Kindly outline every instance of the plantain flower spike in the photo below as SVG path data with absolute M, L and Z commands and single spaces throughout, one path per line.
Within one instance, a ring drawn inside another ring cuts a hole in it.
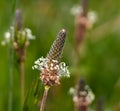
M 70 92 L 73 96 L 73 101 L 75 105 L 78 110 L 79 111 L 79 110 L 82 111 L 83 111 L 84 108 L 84 111 L 88 111 L 87 110 L 89 106 L 93 101 L 95 98 L 95 96 L 92 91 L 86 83 L 84 79 L 82 78 L 81 77 L 78 83 L 75 88 L 70 88 Z
M 36 64 L 31 68 L 36 69 L 37 69 L 41 71 L 40 78 L 42 81 L 44 85 L 51 86 L 60 84 L 60 77 L 64 76 L 68 77 L 70 76 L 69 73 L 68 68 L 64 62 L 60 62 L 61 57 L 65 41 L 66 35 L 66 30 L 64 29 L 62 29 L 58 34 L 55 41 L 53 43 L 48 54 L 47 53 L 47 57 L 45 58 L 42 57 L 37 60 L 36 60 L 34 64 Z
M 58 34 L 55 41 L 54 41 L 52 46 L 51 47 L 49 52 L 47 56 L 48 59 L 52 60 L 55 59 L 53 60 L 58 60 L 59 61 L 61 57 L 63 48 L 64 46 L 66 35 L 66 30 L 64 29 L 62 29 Z

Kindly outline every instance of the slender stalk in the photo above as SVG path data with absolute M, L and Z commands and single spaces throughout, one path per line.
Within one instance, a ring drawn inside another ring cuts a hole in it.
M 12 111 L 12 107 L 13 95 L 13 65 L 14 51 L 13 49 L 10 45 L 9 47 L 9 54 L 10 60 L 8 61 L 10 61 L 9 74 L 9 98 L 8 103 L 9 107 L 8 105 L 8 111 Z
M 45 86 L 45 88 L 42 100 L 41 104 L 40 111 L 44 111 L 44 109 L 45 105 L 48 92 L 50 87 L 49 86 Z
M 14 54 L 14 50 L 12 46 L 11 45 L 10 43 L 9 46 L 9 58 L 10 56 L 9 60 L 9 64 L 10 62 L 9 67 L 9 92 L 8 105 L 8 111 L 13 111 L 12 103 L 13 101 L 13 69 L 14 65 L 13 67 Z M 15 9 L 16 5 L 16 2 L 17 0 L 12 1 L 12 6 L 11 4 L 11 0 L 8 1 L 10 2 L 9 5 L 10 3 L 9 8 L 12 10 L 8 10 L 10 14 L 10 21 L 12 21 L 13 17 L 13 13 Z
M 104 99 L 102 97 L 98 99 L 97 104 L 96 111 L 104 111 Z
M 25 80 L 24 75 L 24 61 L 21 61 L 20 64 L 20 70 L 21 82 L 21 107 L 23 105 L 24 101 L 24 78 Z
M 78 111 L 88 111 L 88 106 L 80 106 L 78 109 Z

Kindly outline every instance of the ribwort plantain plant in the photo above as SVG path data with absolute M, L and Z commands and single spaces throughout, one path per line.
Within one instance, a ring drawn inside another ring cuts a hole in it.
M 23 29 L 22 24 L 22 17 L 21 10 L 17 9 L 16 12 L 16 18 L 14 32 L 14 40 L 13 44 L 14 48 L 19 60 L 20 69 L 20 73 L 21 79 L 20 77 L 21 83 L 21 105 L 23 105 L 24 99 L 24 94 L 25 78 L 25 65 L 26 53 L 26 49 L 29 44 L 29 40 L 34 39 L 35 39 L 35 36 L 32 35 L 31 30 L 27 28 Z
M 81 46 L 83 45 L 87 31 L 87 30 L 92 28 L 93 24 L 96 22 L 97 18 L 97 13 L 96 15 L 95 11 L 90 11 L 88 10 L 89 0 L 81 0 L 81 2 L 80 0 L 81 4 L 75 5 L 71 10 L 71 14 L 74 15 L 75 15 L 74 28 L 75 28 L 74 33 L 74 41 L 75 41 L 74 45 L 75 43 L 74 48 L 74 53 L 75 51 L 74 55 L 76 59 L 74 59 L 75 61 L 75 65 L 78 66 L 80 60 L 79 58 L 81 55 L 81 50 L 82 52 L 81 48 L 82 48 Z
M 48 92 L 51 86 L 58 85 L 60 84 L 60 78 L 63 76 L 70 77 L 69 73 L 68 68 L 64 62 L 60 62 L 61 57 L 63 50 L 64 45 L 66 37 L 66 30 L 64 29 L 62 29 L 58 34 L 50 49 L 49 53 L 48 53 L 46 58 L 40 57 L 42 58 L 40 58 L 36 61 L 35 62 L 34 64 L 36 64 L 31 68 L 36 69 L 37 69 L 41 71 L 40 76 L 40 78 L 44 85 L 44 92 L 43 97 L 41 102 L 40 111 L 44 111 L 45 104 Z
M 91 104 L 95 97 L 93 93 L 90 88 L 86 85 L 85 80 L 82 78 L 81 78 L 75 88 L 71 88 L 70 91 L 70 92 L 73 96 L 73 100 L 75 107 L 77 111 L 88 111 L 89 105 Z
M 11 26 L 9 30 L 9 32 L 8 30 L 5 34 L 5 39 L 6 40 L 2 41 L 2 45 L 8 44 L 9 46 L 9 43 L 12 49 L 13 49 L 15 53 L 14 53 L 17 57 L 16 56 L 17 60 L 16 60 L 18 63 L 20 68 L 20 72 L 21 88 L 21 106 L 23 105 L 24 99 L 24 91 L 25 79 L 24 75 L 25 76 L 24 72 L 25 68 L 24 63 L 25 65 L 26 49 L 29 44 L 29 40 L 34 39 L 35 39 L 35 36 L 33 36 L 31 30 L 27 28 L 23 29 L 22 24 L 22 15 L 21 10 L 17 9 L 15 15 L 15 22 L 14 26 Z

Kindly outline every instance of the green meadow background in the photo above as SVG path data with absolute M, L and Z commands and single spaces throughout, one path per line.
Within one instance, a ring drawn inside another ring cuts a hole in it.
M 35 40 L 31 40 L 27 51 L 25 67 L 25 95 L 26 99 L 25 104 L 25 111 L 38 111 L 36 107 L 36 102 L 38 98 L 41 99 L 43 92 L 43 85 L 39 81 L 39 86 L 37 91 L 37 95 L 35 95 L 35 88 L 36 82 L 39 77 L 39 71 L 35 70 L 31 70 L 35 60 L 42 56 L 45 57 L 51 45 L 60 29 L 65 28 L 67 31 L 67 38 L 64 49 L 62 60 L 66 62 L 69 67 L 70 72 L 71 76 L 69 79 L 65 78 L 62 78 L 61 85 L 52 87 L 48 95 L 45 111 L 74 111 L 74 105 L 72 99 L 72 97 L 69 92 L 70 87 L 74 87 L 80 77 L 84 77 L 87 83 L 95 94 L 95 101 L 91 104 L 90 109 L 95 111 L 98 100 L 102 98 L 103 103 L 104 107 L 104 111 L 120 111 L 120 0 L 89 0 L 88 6 L 90 11 L 95 11 L 97 14 L 97 20 L 91 29 L 87 31 L 85 38 L 81 47 L 81 51 L 79 59 L 79 65 L 76 67 L 75 62 L 76 58 L 74 54 L 74 20 L 75 16 L 70 13 L 71 8 L 81 2 L 78 0 L 0 0 L 0 43 L 4 38 L 4 34 L 14 23 L 15 14 L 15 10 L 18 8 L 22 10 L 23 20 L 23 27 L 27 27 L 31 29 L 36 38 Z M 0 111 L 8 111 L 9 85 L 10 56 L 9 51 L 9 45 L 4 46 L 0 45 Z M 13 72 L 13 107 L 12 111 L 20 111 L 20 80 L 19 67 L 16 61 L 13 62 L 14 67 Z

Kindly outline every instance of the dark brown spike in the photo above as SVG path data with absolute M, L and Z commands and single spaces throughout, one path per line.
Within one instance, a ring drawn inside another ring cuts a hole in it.
M 85 89 L 86 83 L 84 78 L 80 78 L 79 82 L 78 83 L 78 90 L 80 91 L 84 91 Z
M 86 85 L 85 79 L 84 78 L 80 78 L 79 82 L 78 80 L 77 89 L 77 94 L 79 97 L 80 95 L 81 97 L 80 92 L 85 91 L 87 95 L 88 91 L 85 87 Z
M 51 60 L 56 60 L 60 61 L 61 55 L 62 55 L 62 51 L 64 46 L 66 35 L 66 31 L 67 30 L 64 29 L 60 30 L 60 31 L 57 36 L 56 39 L 53 43 L 47 56 L 48 59 Z

